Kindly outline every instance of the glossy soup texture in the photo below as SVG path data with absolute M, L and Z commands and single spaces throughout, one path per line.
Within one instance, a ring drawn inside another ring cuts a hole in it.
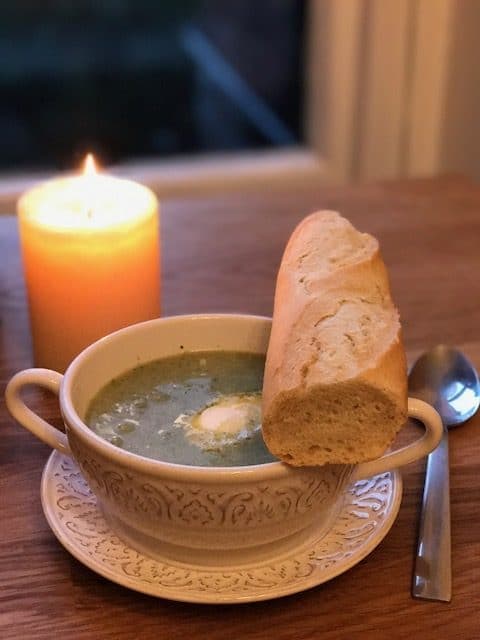
M 111 381 L 94 398 L 88 409 L 86 422 L 95 433 L 123 449 L 146 457 L 179 464 L 202 466 L 241 466 L 275 461 L 264 444 L 261 433 L 260 403 L 265 356 L 244 352 L 204 351 L 187 353 L 154 361 L 138 367 Z

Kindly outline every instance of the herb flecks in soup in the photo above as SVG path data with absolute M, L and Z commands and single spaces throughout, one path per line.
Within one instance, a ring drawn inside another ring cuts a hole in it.
M 114 444 L 136 454 L 172 463 L 202 466 L 240 466 L 270 462 L 275 460 L 265 447 L 261 433 L 261 391 L 265 356 L 241 352 L 210 351 L 189 353 L 161 359 L 138 367 L 115 379 L 103 388 L 92 401 L 86 417 L 87 423 L 94 432 Z

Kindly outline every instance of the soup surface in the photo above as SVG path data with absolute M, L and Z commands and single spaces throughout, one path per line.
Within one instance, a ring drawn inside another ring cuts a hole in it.
M 111 381 L 95 397 L 89 407 L 86 418 L 87 425 L 101 437 L 126 450 L 147 457 L 178 464 L 202 466 L 241 466 L 275 461 L 264 444 L 261 433 L 261 394 L 265 356 L 244 352 L 206 351 L 183 354 L 154 361 L 138 367 Z

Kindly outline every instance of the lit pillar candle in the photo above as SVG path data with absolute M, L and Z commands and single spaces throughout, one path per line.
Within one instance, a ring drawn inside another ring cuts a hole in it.
M 97 339 L 115 330 L 137 322 L 158 317 L 160 312 L 159 212 L 157 198 L 148 188 L 134 182 L 96 173 L 91 156 L 83 175 L 55 179 L 36 186 L 21 197 L 18 204 L 19 229 L 30 316 L 35 365 L 63 371 L 78 353 Z

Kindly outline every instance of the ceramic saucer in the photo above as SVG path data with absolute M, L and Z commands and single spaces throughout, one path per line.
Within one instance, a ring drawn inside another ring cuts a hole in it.
M 400 506 L 402 491 L 401 475 L 396 471 L 387 473 L 354 483 L 344 494 L 344 504 L 331 530 L 325 534 L 315 530 L 295 548 L 282 552 L 262 561 L 218 567 L 201 566 L 165 559 L 153 559 L 129 547 L 112 532 L 99 509 L 96 502 L 75 461 L 55 451 L 50 457 L 43 472 L 41 492 L 43 510 L 53 532 L 65 548 L 82 563 L 105 578 L 136 591 L 173 600 L 200 603 L 237 603 L 271 599 L 302 591 L 326 582 L 351 568 L 370 553 L 384 538 L 393 524 Z

